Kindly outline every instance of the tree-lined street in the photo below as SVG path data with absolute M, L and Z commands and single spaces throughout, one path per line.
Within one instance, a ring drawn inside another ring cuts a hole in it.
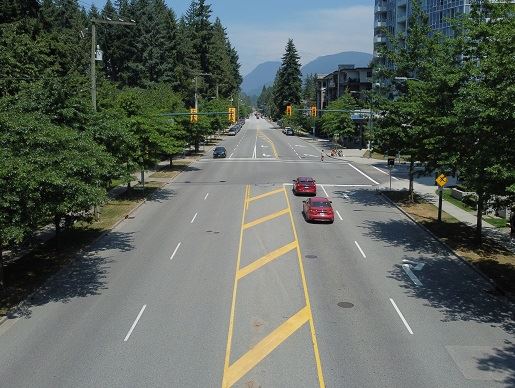
M 227 159 L 202 158 L 161 190 L 111 232 L 93 244 L 70 267 L 59 273 L 0 326 L 0 375 L 5 386 L 221 386 L 380 386 L 509 386 L 513 381 L 513 366 L 508 356 L 513 336 L 513 322 L 509 305 L 491 293 L 492 286 L 407 218 L 375 191 L 379 184 L 385 184 L 387 177 L 372 167 L 335 160 L 319 161 L 319 147 L 298 137 L 286 136 L 265 120 L 249 119 L 240 133 L 219 143 L 228 149 Z M 291 179 L 304 175 L 316 177 L 319 195 L 328 195 L 337 214 L 333 225 L 305 223 L 301 213 L 302 198 L 291 193 Z M 254 149 L 276 149 L 277 156 L 269 151 L 254 154 Z

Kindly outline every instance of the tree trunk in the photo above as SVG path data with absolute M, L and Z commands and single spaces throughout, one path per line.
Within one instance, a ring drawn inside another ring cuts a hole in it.
M 484 203 L 483 202 L 484 196 L 483 192 L 478 193 L 477 210 L 476 220 L 477 220 L 476 224 L 476 228 L 475 239 L 478 244 L 481 245 L 482 241 L 482 215 L 484 207 Z
M 141 170 L 141 183 L 144 190 L 145 187 L 145 180 L 144 173 L 145 171 L 143 167 Z
M 170 161 L 169 166 L 172 167 L 173 165 L 173 157 L 174 156 L 170 155 Z
M 5 285 L 3 265 L 3 247 L 1 241 L 0 242 L 0 294 L 3 294 L 5 291 Z
M 409 198 L 412 203 L 414 200 L 414 160 L 413 156 L 410 156 L 409 178 Z
M 55 236 L 55 245 L 56 249 L 59 249 L 59 244 L 61 228 L 61 217 L 57 215 L 55 215 L 54 218 Z

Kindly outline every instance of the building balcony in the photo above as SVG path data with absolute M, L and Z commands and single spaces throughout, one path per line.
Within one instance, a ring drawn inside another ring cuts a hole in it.
M 387 7 L 383 5 L 379 5 L 375 7 L 375 12 L 378 13 L 387 12 Z
M 387 42 L 387 38 L 384 36 L 374 36 L 374 43 L 385 43 Z
M 387 26 L 387 22 L 385 21 L 376 21 L 375 23 L 375 27 L 378 28 L 386 27 Z

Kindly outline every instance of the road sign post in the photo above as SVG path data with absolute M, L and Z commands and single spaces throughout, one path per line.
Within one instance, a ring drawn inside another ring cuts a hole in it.
M 436 178 L 436 183 L 437 183 L 439 187 L 438 192 L 439 197 L 438 214 L 438 222 L 441 222 L 442 211 L 443 199 L 443 188 L 448 181 L 448 179 L 443 173 Z
M 395 157 L 389 157 L 388 160 L 389 177 L 390 185 L 390 192 L 392 189 L 392 170 L 394 166 L 395 162 Z

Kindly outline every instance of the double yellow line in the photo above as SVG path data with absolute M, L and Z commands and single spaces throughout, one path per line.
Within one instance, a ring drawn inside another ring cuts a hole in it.
M 231 387 L 275 349 L 306 323 L 309 323 L 317 374 L 320 387 L 325 387 L 318 346 L 307 285 L 305 274 L 302 261 L 302 257 L 289 200 L 285 188 L 279 189 L 250 198 L 250 188 L 248 184 L 245 188 L 243 211 L 240 232 L 240 236 L 232 298 L 226 351 L 222 384 L 222 388 Z M 253 272 L 296 248 L 305 300 L 305 306 L 264 338 L 231 365 L 230 360 L 233 333 L 238 281 Z M 240 268 L 242 250 L 243 234 L 246 229 L 284 214 L 289 214 L 294 237 L 294 241 L 266 255 L 243 268 Z M 246 212 L 250 202 L 283 192 L 286 199 L 287 208 L 278 212 L 251 222 L 245 223 Z
M 275 145 L 271 139 L 266 135 L 259 130 L 258 129 L 257 135 L 260 136 L 272 146 L 273 153 L 275 158 L 278 158 L 278 154 Z

